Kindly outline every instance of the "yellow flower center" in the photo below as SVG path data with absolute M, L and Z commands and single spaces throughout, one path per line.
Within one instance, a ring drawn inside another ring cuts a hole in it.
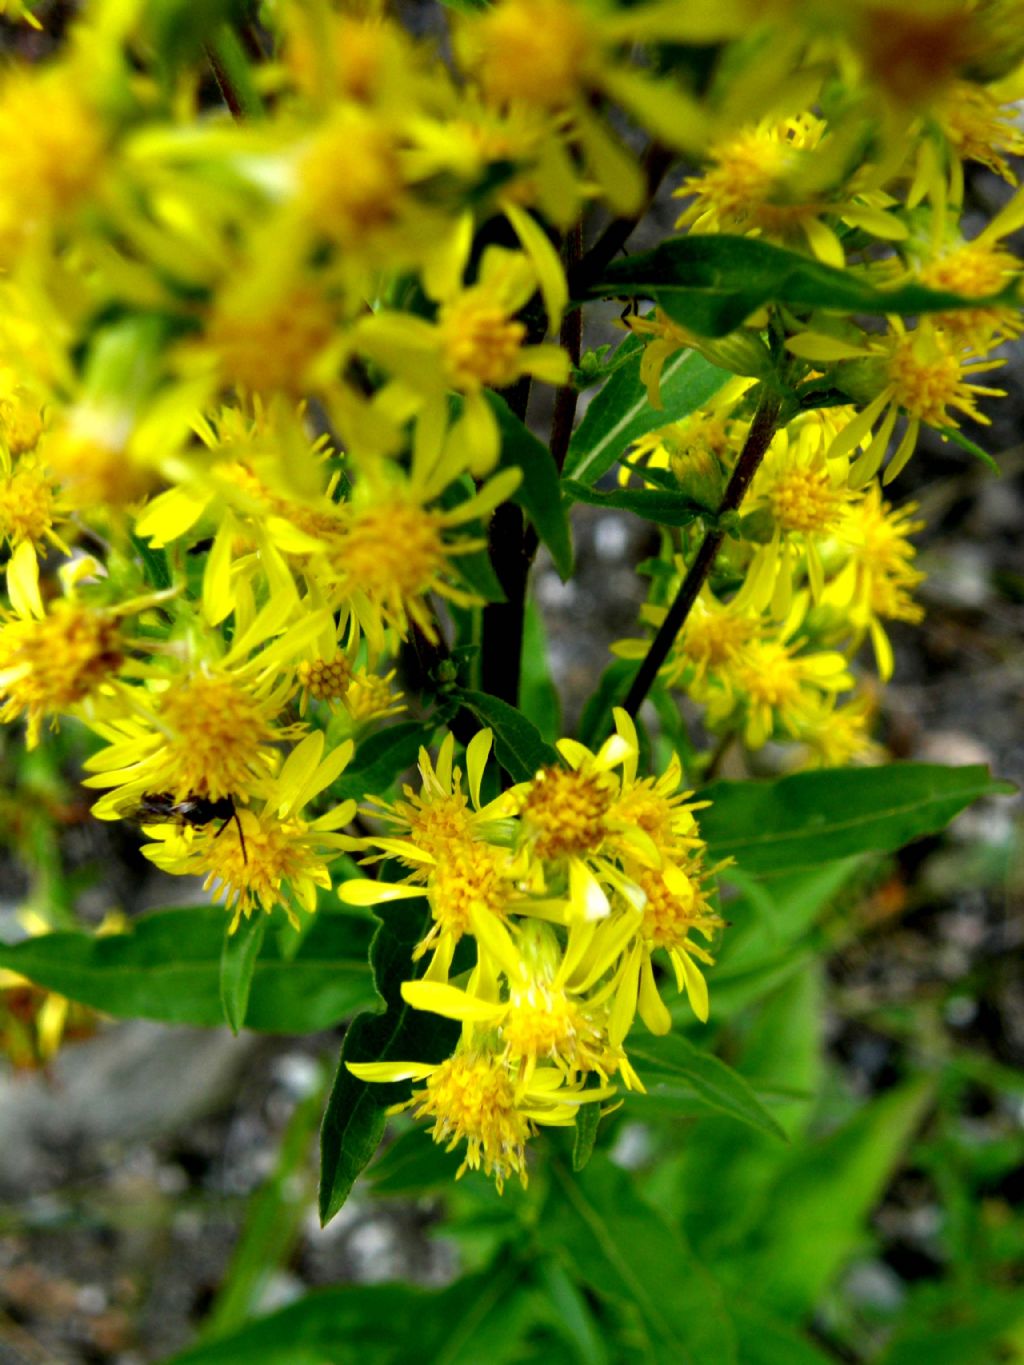
M 7 75 L 0 93 L 0 184 L 5 198 L 11 196 L 20 216 L 29 222 L 43 218 L 52 218 L 72 209 L 92 185 L 100 166 L 104 148 L 104 134 L 93 112 L 80 96 L 81 83 L 65 71 L 55 69 L 42 75 L 29 72 Z
M 344 696 L 344 704 L 353 721 L 358 724 L 380 717 L 397 714 L 406 709 L 402 693 L 392 689 L 393 670 L 384 676 L 360 668 L 353 676 Z
M 577 1004 L 567 996 L 564 990 L 535 982 L 523 990 L 512 990 L 509 1009 L 501 1026 L 501 1035 L 511 1059 L 527 1058 L 532 1059 L 549 1058 L 560 1059 L 570 1066 L 575 1062 L 578 1045 L 586 1035 L 594 1035 L 587 1040 L 597 1042 L 597 1031 L 588 1026 Z
M 470 911 L 474 906 L 503 918 L 508 896 L 508 883 L 501 877 L 501 868 L 506 855 L 489 844 L 464 838 L 449 841 L 435 867 L 431 869 L 428 882 L 428 895 L 434 920 L 443 932 L 449 933 L 457 940 L 471 930 Z
M 594 50 L 593 39 L 581 9 L 566 0 L 504 0 L 477 23 L 470 40 L 473 48 L 473 69 L 487 97 L 499 104 L 522 102 L 545 110 L 559 109 L 571 102 L 581 83 Z
M 258 907 L 268 913 L 280 903 L 295 923 L 289 905 L 282 897 L 282 886 L 294 886 L 303 881 L 329 886 L 329 876 L 322 858 L 306 841 L 306 826 L 293 820 L 265 819 L 246 809 L 237 813 L 244 832 L 244 847 L 232 820 L 222 832 L 210 827 L 204 834 L 201 852 L 203 866 L 209 871 L 203 888 L 209 889 L 218 884 L 215 896 L 235 911 L 231 927 L 232 933 L 243 914 L 248 916 Z
M 397 500 L 353 512 L 336 555 L 337 562 L 353 585 L 372 601 L 399 616 L 405 602 L 429 591 L 445 561 L 441 516 L 412 501 Z
M 697 878 L 688 873 L 684 873 L 687 885 L 685 893 L 670 891 L 663 878 L 657 874 L 644 871 L 637 880 L 648 897 L 644 906 L 643 933 L 646 940 L 656 948 L 672 949 L 681 947 L 686 943 L 689 933 L 696 928 L 710 930 L 719 920 L 708 908 Z
M 192 794 L 217 799 L 246 792 L 259 779 L 266 776 L 272 760 L 274 735 L 257 702 L 228 676 L 199 673 L 174 686 L 162 697 L 161 720 L 171 733 L 166 754 L 173 768 L 166 781 L 178 801 Z
M 41 546 L 52 526 L 54 514 L 54 493 L 49 479 L 37 465 L 22 462 L 7 478 L 0 480 L 0 537 L 6 538 L 15 546 L 27 540 L 37 546 Z
M 720 669 L 734 662 L 757 635 L 758 623 L 754 617 L 730 612 L 704 612 L 692 615 L 682 631 L 679 646 L 681 653 L 703 671 Z
M 46 463 L 60 483 L 68 501 L 78 508 L 93 509 L 102 506 L 123 507 L 144 497 L 154 484 L 154 475 L 131 459 L 123 448 L 71 431 L 61 431 L 46 440 L 45 451 Z
M 482 1166 L 487 1175 L 493 1174 L 500 1192 L 508 1175 L 517 1174 L 526 1185 L 525 1145 L 531 1133 L 529 1121 L 517 1111 L 513 1087 L 499 1057 L 468 1054 L 456 1054 L 440 1065 L 426 1081 L 427 1090 L 416 1092 L 414 1113 L 417 1118 L 429 1116 L 435 1120 L 430 1132 L 435 1142 L 447 1144 L 449 1151 L 463 1139 L 467 1144 L 466 1157 L 459 1169 L 459 1176 L 468 1168 L 478 1169 Z
M 454 301 L 441 308 L 439 320 L 449 381 L 456 388 L 475 389 L 482 385 L 500 388 L 512 384 L 519 374 L 519 352 L 527 330 L 523 323 L 509 318 L 505 312 L 485 291 L 470 289 Z
M 887 376 L 894 389 L 897 400 L 908 413 L 933 426 L 948 425 L 947 405 L 960 405 L 969 400 L 970 386 L 964 382 L 961 363 L 946 340 L 938 333 L 914 331 L 894 337 L 887 365 Z
M 297 677 L 302 687 L 316 700 L 330 703 L 342 701 L 346 696 L 351 676 L 351 666 L 345 655 L 337 655 L 331 659 L 302 660 L 297 666 Z
M 835 529 L 841 514 L 844 503 L 843 490 L 832 485 L 826 468 L 792 464 L 782 469 L 774 479 L 767 497 L 776 523 L 785 531 L 824 535 Z
M 0 719 L 7 723 L 24 712 L 28 719 L 28 747 L 37 744 L 43 716 L 65 710 L 80 701 L 119 667 L 123 659 L 116 621 L 106 615 L 70 601 L 57 601 L 43 620 L 10 620 L 0 631 Z
M 297 289 L 281 298 L 262 301 L 222 298 L 216 302 L 206 333 L 206 345 L 215 353 L 225 379 L 250 391 L 261 392 L 281 391 L 298 395 L 306 390 L 308 366 L 330 341 L 334 330 L 334 317 L 322 294 L 311 289 Z
M 612 805 L 614 792 L 602 775 L 550 766 L 538 772 L 523 806 L 522 816 L 537 832 L 535 851 L 539 859 L 553 859 L 594 853 L 600 848 L 607 834 L 606 817 Z
M 396 218 L 403 186 L 396 148 L 390 132 L 372 116 L 355 108 L 343 109 L 325 125 L 302 157 L 299 168 L 300 185 L 310 220 L 327 236 L 351 247 L 359 247 L 375 232 L 389 225 Z
M 33 449 L 38 441 L 43 429 L 42 411 L 39 402 L 16 390 L 0 401 L 0 436 L 11 455 L 19 455 Z
M 801 685 L 800 665 L 791 656 L 785 645 L 770 641 L 765 641 L 756 646 L 753 653 L 739 670 L 739 678 L 743 689 L 753 701 L 774 708 L 787 706 L 799 698 Z

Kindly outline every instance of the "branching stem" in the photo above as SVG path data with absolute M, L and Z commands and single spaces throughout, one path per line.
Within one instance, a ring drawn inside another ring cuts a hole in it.
M 777 430 L 782 398 L 777 392 L 765 387 L 740 455 L 718 510 L 716 527 L 707 532 L 671 606 L 631 686 L 624 704 L 625 709 L 632 717 L 636 716 L 671 648 L 686 620 L 710 572 L 726 534 L 722 522 L 725 514 L 738 510 L 753 478 Z

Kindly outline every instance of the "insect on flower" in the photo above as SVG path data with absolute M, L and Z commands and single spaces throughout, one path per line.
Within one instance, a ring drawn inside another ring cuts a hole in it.
M 248 861 L 243 830 L 233 798 L 229 796 L 212 799 L 196 794 L 190 794 L 177 802 L 170 792 L 143 794 L 136 816 L 142 824 L 167 821 L 199 828 L 218 820 L 223 821 L 213 838 L 217 839 L 232 820 L 236 824 L 244 862 Z

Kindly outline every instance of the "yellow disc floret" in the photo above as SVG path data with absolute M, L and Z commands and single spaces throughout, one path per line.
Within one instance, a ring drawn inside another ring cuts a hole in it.
M 111 616 L 71 601 L 58 601 L 42 619 L 10 619 L 0 630 L 0 720 L 8 723 L 24 713 L 28 723 L 28 748 L 36 746 L 44 717 L 65 711 L 85 698 L 121 665 L 122 655 L 116 621 Z
M 482 1169 L 493 1177 L 500 1192 L 506 1178 L 515 1173 L 526 1185 L 525 1146 L 531 1134 L 531 1123 L 517 1109 L 514 1088 L 500 1059 L 489 1053 L 457 1053 L 441 1065 L 427 1079 L 426 1090 L 414 1092 L 414 1116 L 434 1118 L 431 1134 L 435 1142 L 444 1143 L 450 1151 L 461 1141 L 467 1142 L 466 1156 L 457 1172 L 460 1177 L 466 1169 Z
M 599 850 L 608 833 L 606 822 L 614 797 L 614 790 L 602 774 L 584 771 L 573 771 L 550 765 L 538 773 L 525 800 L 522 812 L 524 821 L 536 831 L 535 854 L 542 860 L 585 855 Z
M 170 736 L 163 755 L 169 766 L 165 785 L 179 799 L 195 794 L 215 799 L 247 791 L 257 779 L 265 776 L 273 754 L 269 747 L 275 737 L 258 701 L 230 677 L 223 674 L 199 672 L 172 686 L 161 700 L 160 720 Z

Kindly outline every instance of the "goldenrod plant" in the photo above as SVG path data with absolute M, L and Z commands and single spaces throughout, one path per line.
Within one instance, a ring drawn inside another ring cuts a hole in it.
M 890 630 L 922 621 L 915 543 L 924 521 L 899 479 L 927 433 L 970 461 L 986 457 L 969 435 L 1004 395 L 998 371 L 1021 330 L 1017 102 L 1024 90 L 1024 10 L 1018 0 L 687 0 L 462 0 L 409 27 L 380 0 L 84 0 L 59 38 L 48 39 L 46 5 L 5 5 L 5 19 L 42 27 L 0 75 L 0 519 L 6 592 L 0 611 L 0 713 L 13 747 L 46 748 L 60 726 L 87 737 L 84 783 L 95 819 L 135 823 L 173 905 L 176 876 L 200 877 L 210 904 L 156 912 L 102 937 L 36 912 L 36 934 L 0 950 L 17 981 L 114 1015 L 297 1032 L 347 1025 L 322 1134 L 321 1217 L 335 1215 L 382 1140 L 413 1119 L 446 1153 L 446 1177 L 518 1190 L 569 1168 L 563 1202 L 619 1116 L 705 1106 L 770 1135 L 781 1130 L 768 1102 L 711 1051 L 717 959 L 758 898 L 749 888 L 930 834 L 995 784 L 984 769 L 891 764 L 875 728 L 881 692 L 896 670 Z M 618 642 L 572 737 L 522 703 L 524 622 L 538 551 L 571 579 L 573 504 L 594 504 L 651 522 L 659 544 L 635 632 Z M 634 1314 L 651 1360 L 753 1360 L 639 1296 Z M 982 224 L 965 214 L 965 171 L 979 165 L 1005 181 L 1004 204 Z M 676 225 L 646 250 L 630 246 L 655 204 L 675 206 Z M 775 779 L 716 781 L 725 751 Z M 617 1177 L 604 1159 L 593 1187 L 614 1203 Z M 552 1302 L 585 1302 L 563 1268 Z M 179 996 L 160 985 L 167 965 L 190 984 Z

